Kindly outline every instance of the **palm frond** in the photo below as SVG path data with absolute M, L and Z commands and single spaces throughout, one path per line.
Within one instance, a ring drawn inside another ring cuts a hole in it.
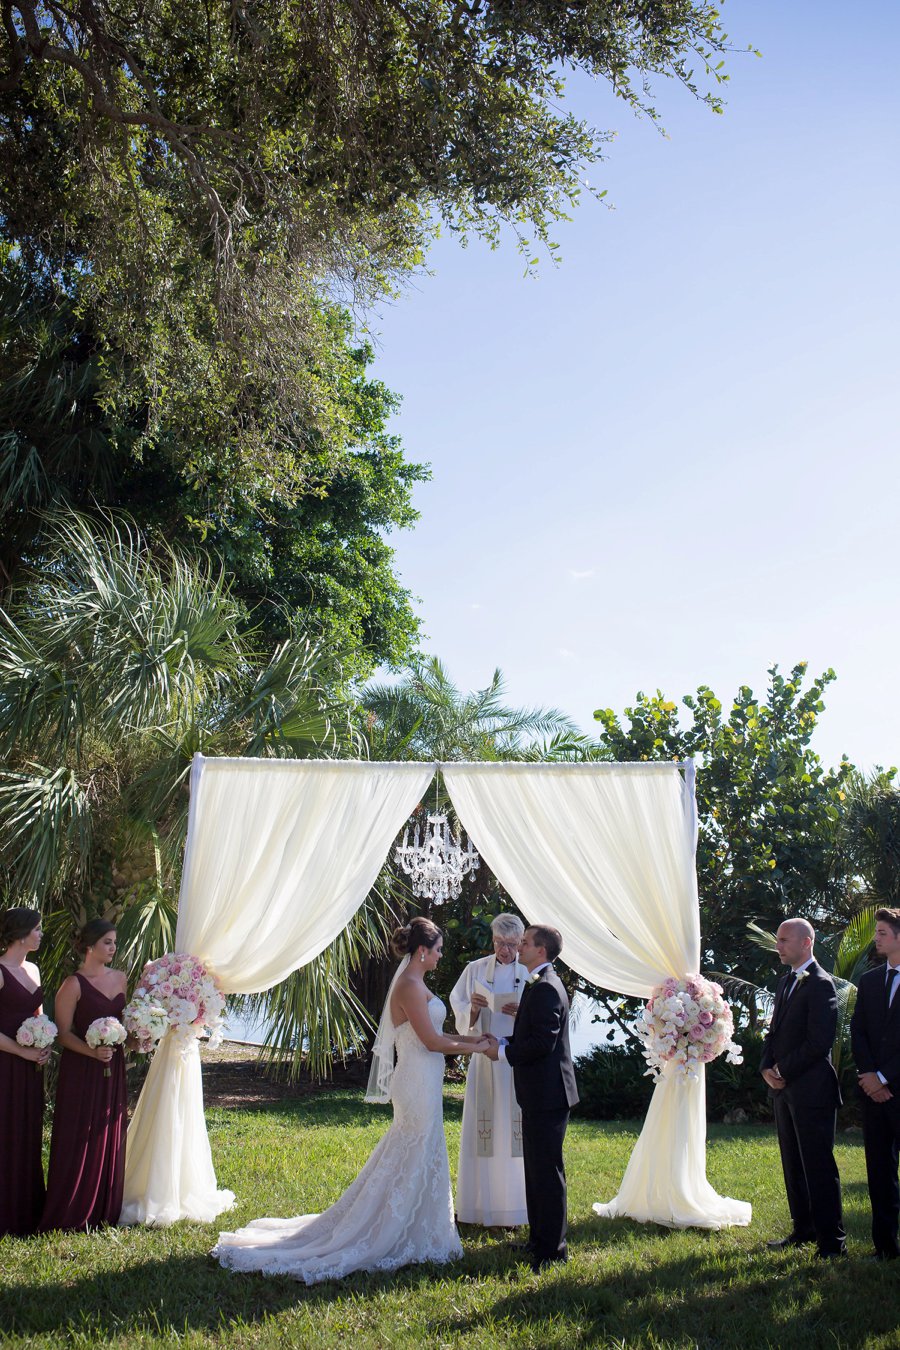
M 0 774 L 0 853 L 7 869 L 15 873 L 17 884 L 35 895 L 41 904 L 59 880 L 60 869 L 65 861 L 76 876 L 85 875 L 89 871 L 93 831 L 91 809 L 87 793 L 72 770 L 65 766 L 49 768 L 39 764 L 29 764 L 30 772 L 9 772 Z
M 710 977 L 721 985 L 724 992 L 730 1001 L 743 1004 L 749 1007 L 755 1004 L 764 1015 L 769 1016 L 774 1005 L 774 994 L 764 987 L 733 975 L 713 971 L 709 973 Z
M 265 993 L 233 1000 L 238 1011 L 265 1030 L 264 1058 L 273 1072 L 295 1080 L 304 1066 L 315 1077 L 328 1077 L 335 1057 L 342 1059 L 364 1052 L 373 1021 L 350 987 L 351 975 L 364 955 L 384 950 L 390 915 L 379 892 L 375 890 L 336 940 L 320 956 Z

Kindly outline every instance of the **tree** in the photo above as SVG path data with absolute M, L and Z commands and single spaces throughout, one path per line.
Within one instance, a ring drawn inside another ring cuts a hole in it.
M 322 0 L 275 0 L 269 4 L 145 0 L 128 11 L 102 0 L 5 0 L 0 49 L 0 228 L 29 274 L 56 293 L 73 294 L 96 322 L 104 401 L 124 420 L 138 413 L 144 437 L 159 435 L 163 423 L 206 448 L 212 441 L 279 474 L 285 451 L 276 430 L 292 412 L 323 431 L 341 418 L 331 390 L 326 295 L 364 304 L 419 266 L 436 221 L 495 240 L 502 225 L 542 240 L 579 198 L 587 164 L 600 157 L 606 136 L 559 109 L 566 70 L 601 78 L 628 106 L 655 118 L 649 83 L 672 77 L 719 110 L 718 95 L 700 88 L 694 70 L 715 90 L 727 41 L 716 8 L 705 0 L 585 0 L 582 4 L 514 0 Z
M 118 924 L 122 959 L 133 976 L 147 958 L 171 948 L 187 812 L 187 778 L 193 753 L 292 757 L 331 756 L 359 752 L 348 705 L 334 691 L 333 658 L 300 634 L 273 647 L 259 649 L 226 582 L 207 566 L 170 551 L 151 556 L 135 528 L 108 520 L 102 529 L 68 513 L 51 522 L 46 569 L 17 591 L 0 621 L 0 878 L 8 902 L 36 903 L 48 914 L 42 966 L 45 987 L 53 992 L 69 969 L 71 930 L 99 912 Z M 331 948 L 268 995 L 262 1006 L 274 1010 L 289 1002 L 300 1037 L 293 1049 L 319 1072 L 327 1071 L 334 1054 L 359 1047 L 364 1039 L 365 1014 L 349 989 L 351 969 L 382 934 L 380 915 L 368 904 Z
M 232 592 L 252 613 L 252 623 L 274 642 L 288 638 L 291 616 L 299 611 L 325 644 L 344 653 L 346 675 L 367 677 L 376 663 L 400 664 L 410 653 L 418 630 L 408 594 L 395 578 L 385 531 L 411 526 L 417 515 L 411 503 L 412 485 L 428 475 L 423 466 L 406 462 L 398 440 L 385 427 L 399 400 L 366 372 L 373 353 L 366 344 L 353 344 L 349 317 L 335 308 L 330 331 L 342 413 L 340 438 L 296 423 L 284 429 L 285 445 L 292 437 L 302 472 L 280 482 L 225 453 L 218 459 L 163 423 L 157 437 L 140 445 L 140 419 L 121 421 L 103 399 L 101 346 L 91 322 L 70 298 L 47 299 L 19 267 L 11 266 L 0 283 L 0 337 L 7 359 L 0 390 L 0 594 L 11 586 L 21 562 L 40 566 L 45 510 L 62 505 L 99 516 L 104 509 L 126 509 L 150 542 L 178 539 L 191 551 L 219 556 L 229 574 Z
M 894 785 L 896 769 L 877 770 L 867 777 L 859 773 L 851 774 L 846 781 L 847 799 L 842 810 L 842 825 L 839 843 L 844 868 L 853 879 L 852 904 L 893 907 L 900 906 L 900 792 Z
M 807 666 L 800 662 L 785 679 L 773 665 L 765 701 L 759 701 L 748 687 L 742 685 L 727 714 L 711 690 L 704 686 L 682 700 L 693 721 L 682 727 L 676 702 L 639 693 L 634 706 L 625 710 L 626 726 L 610 708 L 596 711 L 604 747 L 615 760 L 695 758 L 697 765 L 697 799 L 699 826 L 697 860 L 705 966 L 762 985 L 770 972 L 766 957 L 746 937 L 748 918 L 771 930 L 787 915 L 798 915 L 837 925 L 848 912 L 848 877 L 839 860 L 838 841 L 842 810 L 852 766 L 845 758 L 835 770 L 826 770 L 809 744 L 823 706 L 822 694 L 835 675 L 830 669 L 803 688 Z

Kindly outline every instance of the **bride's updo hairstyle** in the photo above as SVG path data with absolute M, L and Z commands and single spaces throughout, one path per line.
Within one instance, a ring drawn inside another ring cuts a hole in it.
M 23 907 L 15 907 L 4 910 L 0 916 L 0 950 L 5 951 L 15 942 L 23 939 L 28 936 L 41 921 L 41 916 L 39 910 Z
M 79 956 L 83 958 L 87 951 L 91 947 L 104 936 L 116 930 L 116 924 L 102 918 L 96 918 L 87 922 L 77 934 L 74 940 L 75 949 Z
M 413 953 L 420 947 L 433 948 L 442 935 L 441 930 L 429 920 L 417 915 L 408 925 L 395 929 L 391 942 L 391 947 L 395 956 L 399 959 Z

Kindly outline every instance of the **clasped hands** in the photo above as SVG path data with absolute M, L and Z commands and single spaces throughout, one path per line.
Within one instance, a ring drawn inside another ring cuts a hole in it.
M 776 1065 L 774 1068 L 767 1068 L 762 1070 L 762 1076 L 769 1087 L 776 1091 L 784 1090 L 787 1081 L 780 1075 Z
M 879 1077 L 877 1072 L 872 1071 L 858 1074 L 859 1085 L 863 1092 L 874 1102 L 880 1104 L 890 1100 L 893 1095 L 889 1088 Z
M 496 1037 L 489 1033 L 486 1033 L 479 1038 L 475 1048 L 476 1053 L 483 1053 L 490 1059 L 496 1061 L 499 1057 L 499 1043 Z

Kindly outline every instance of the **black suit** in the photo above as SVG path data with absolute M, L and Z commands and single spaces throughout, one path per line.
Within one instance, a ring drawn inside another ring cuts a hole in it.
M 894 1096 L 884 1103 L 873 1102 L 866 1094 L 862 1096 L 864 1143 L 872 1216 L 872 1235 L 876 1252 L 891 1257 L 898 1255 L 898 1221 L 900 1217 L 900 1189 L 898 1185 L 898 1153 L 900 1149 L 900 987 L 896 990 L 889 1010 L 886 995 L 886 967 L 882 965 L 863 974 L 859 982 L 855 1007 L 851 1022 L 852 1049 L 858 1073 L 881 1072 Z M 900 975 L 893 981 L 900 986 Z
M 814 961 L 798 983 L 791 971 L 779 981 L 771 1026 L 763 1049 L 761 1068 L 777 1068 L 787 1084 L 783 1089 L 770 1089 L 794 1234 L 801 1240 L 815 1240 L 821 1255 L 832 1255 L 844 1251 L 845 1244 L 839 1176 L 833 1150 L 837 1107 L 841 1104 L 838 1082 L 830 1057 L 837 1024 L 837 1002 L 832 978 Z
M 535 1266 L 546 1260 L 566 1260 L 566 1181 L 563 1160 L 563 1145 L 570 1109 L 578 1100 L 568 1032 L 569 1004 L 565 989 L 550 965 L 545 967 L 534 982 L 525 987 L 516 1020 L 514 1034 L 507 1042 L 504 1054 L 513 1071 L 516 1098 L 522 1110 L 526 1202 L 530 1231 L 529 1249 Z

